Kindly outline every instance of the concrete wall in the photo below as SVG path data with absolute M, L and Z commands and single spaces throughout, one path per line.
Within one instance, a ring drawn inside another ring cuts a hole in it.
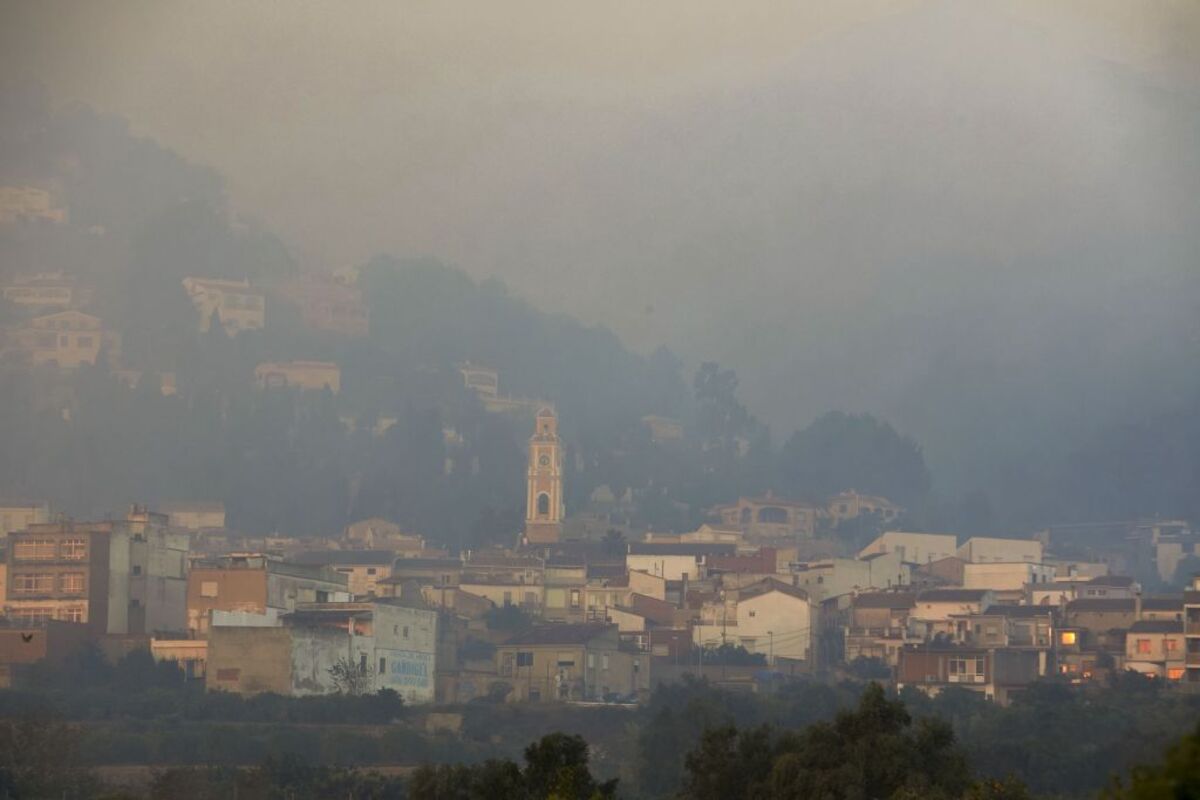
M 247 694 L 270 692 L 286 695 L 292 693 L 292 632 L 285 628 L 263 628 L 219 627 L 210 631 L 206 684 L 207 690 L 219 690 Z
M 911 563 L 922 564 L 957 555 L 957 537 L 952 534 L 939 534 L 893 531 L 887 531 L 860 552 L 860 557 L 874 553 L 885 553 L 896 552 L 902 560 Z
M 389 688 L 395 690 L 410 704 L 432 703 L 435 699 L 435 678 L 438 618 L 436 612 L 400 606 L 377 604 L 374 609 L 374 620 L 376 689 Z
M 697 580 L 700 576 L 700 567 L 697 563 L 696 557 L 692 555 L 664 555 L 634 554 L 626 555 L 626 566 L 629 571 L 640 571 L 672 581 L 682 580 L 685 574 L 689 580 Z
M 992 538 L 987 537 L 973 537 L 958 548 L 957 555 L 968 563 L 1001 562 L 1016 562 L 1043 563 L 1043 546 L 1041 542 L 1034 540 Z
M 966 563 L 963 567 L 963 588 L 972 589 L 1017 590 L 1023 589 L 1026 584 L 1044 584 L 1055 580 L 1055 567 L 1023 562 L 994 562 L 992 563 Z

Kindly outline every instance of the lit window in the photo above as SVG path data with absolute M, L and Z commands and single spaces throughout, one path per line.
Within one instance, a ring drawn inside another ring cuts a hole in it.
M 1185 671 L 1183 667 L 1172 667 L 1167 669 L 1167 676 L 1168 680 L 1179 681 L 1184 677 Z
M 13 577 L 13 589 L 15 594 L 42 594 L 54 592 L 54 574 L 34 574 L 19 574 Z
M 1077 632 L 1073 631 L 1063 631 L 1060 635 L 1060 643 L 1063 645 L 1075 645 L 1077 642 Z
M 216 598 L 218 595 L 218 582 L 214 581 L 202 581 L 200 588 L 200 596 L 207 598 Z
M 1149 654 L 1151 651 L 1151 641 L 1148 639 L 1138 639 L 1136 642 L 1136 652 L 1139 654 Z
M 14 560 L 20 561 L 31 560 L 53 560 L 56 556 L 55 540 L 51 539 L 40 539 L 32 538 L 17 541 L 14 545 Z
M 1178 648 L 1178 640 L 1169 638 L 1163 640 L 1163 647 L 1165 652 L 1170 653 L 1176 652 Z
M 61 558 L 69 560 L 82 560 L 86 558 L 87 554 L 86 541 L 81 538 L 70 538 L 62 540 L 60 546 Z
M 60 576 L 60 588 L 63 593 L 71 593 L 76 594 L 84 592 L 84 579 L 85 577 L 83 573 L 65 573 Z

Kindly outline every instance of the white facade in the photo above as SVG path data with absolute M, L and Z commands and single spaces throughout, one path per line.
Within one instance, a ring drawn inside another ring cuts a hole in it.
M 747 597 L 739 598 L 724 620 L 716 619 L 710 624 L 693 626 L 693 641 L 701 647 L 715 647 L 724 643 L 743 646 L 750 652 L 764 654 L 772 664 L 778 657 L 806 661 L 810 656 L 813 633 L 811 603 L 796 590 L 784 587 L 754 593 Z
M 1053 566 L 1022 562 L 995 562 L 991 563 L 966 563 L 963 567 L 963 589 L 990 589 L 1000 591 L 1022 590 L 1027 585 L 1049 584 L 1055 580 L 1056 570 Z
M 686 575 L 689 580 L 698 580 L 701 576 L 702 567 L 697 556 L 688 554 L 638 554 L 628 553 L 626 557 L 627 570 L 644 572 L 664 579 L 668 581 L 680 581 Z
M 897 552 L 902 561 L 915 564 L 926 564 L 944 558 L 958 555 L 957 538 L 954 534 L 938 534 L 896 531 L 886 531 L 859 553 L 860 558 L 871 554 Z
M 973 537 L 958 548 L 957 556 L 964 561 L 970 563 L 1001 562 L 1025 562 L 1039 564 L 1043 563 L 1043 544 L 1037 540 L 982 537 Z

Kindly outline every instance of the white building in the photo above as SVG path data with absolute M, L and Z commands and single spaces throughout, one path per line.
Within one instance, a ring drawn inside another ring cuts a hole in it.
M 952 534 L 938 534 L 897 531 L 886 531 L 859 553 L 860 558 L 877 553 L 897 552 L 902 561 L 920 565 L 957 555 L 957 537 Z
M 1037 540 L 984 537 L 972 537 L 957 549 L 957 556 L 967 563 L 1002 562 L 1025 562 L 1039 564 L 1043 563 L 1043 544 Z
M 708 611 L 706 623 L 693 626 L 693 641 L 701 647 L 716 647 L 723 643 L 745 647 L 750 652 L 763 654 L 771 664 L 781 658 L 802 661 L 809 660 L 813 633 L 811 606 L 807 592 L 775 579 L 769 578 L 736 591 L 736 599 L 718 605 Z

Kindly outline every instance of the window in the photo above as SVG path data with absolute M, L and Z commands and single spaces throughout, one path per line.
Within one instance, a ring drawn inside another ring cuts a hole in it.
M 587 653 L 587 666 L 590 670 L 595 668 L 595 653 Z
M 133 565 L 132 570 L 132 575 L 136 576 L 140 576 L 142 574 L 142 570 L 141 565 Z
M 379 660 L 378 670 L 378 674 L 382 676 L 386 674 L 386 660 L 384 657 L 380 657 Z
M 366 573 L 367 571 L 367 575 L 372 575 L 370 576 L 376 575 L 377 571 L 376 568 L 367 568 Z
M 753 618 L 757 615 L 755 610 L 751 610 L 747 613 L 749 617 Z
M 1170 638 L 1163 640 L 1163 648 L 1165 653 L 1173 653 L 1177 651 L 1178 647 L 1178 640 Z
M 86 540 L 79 538 L 70 538 L 61 540 L 60 547 L 61 558 L 69 560 L 82 560 L 86 559 Z
M 367 655 L 364 653 L 360 655 L 359 670 L 360 674 L 366 674 L 368 667 L 367 659 Z
M 516 666 L 519 667 L 525 666 L 532 667 L 534 659 L 533 658 L 533 652 L 527 651 L 516 653 Z
M 54 539 L 31 539 L 18 540 L 14 546 L 14 560 L 18 561 L 37 560 L 52 560 L 57 556 Z
M 53 592 L 54 588 L 54 578 L 53 574 L 37 573 L 19 574 L 13 577 L 13 589 L 16 594 L 41 594 Z
M 1182 667 L 1172 667 L 1167 669 L 1167 679 L 1175 681 L 1180 680 L 1184 677 L 1185 669 Z
M 218 597 L 219 590 L 217 581 L 201 581 L 200 592 L 201 597 L 210 598 L 214 598 Z
M 512 605 L 512 591 L 503 591 L 503 605 L 507 607 Z
M 25 624 L 37 624 L 46 622 L 53 619 L 53 609 L 33 607 L 35 608 L 27 608 L 13 609 L 10 615 L 13 620 Z
M 84 592 L 85 581 L 85 577 L 83 573 L 65 573 L 60 576 L 60 590 L 64 593 L 80 594 Z
M 581 603 L 581 597 L 580 590 L 576 589 L 572 589 L 570 595 L 571 608 L 579 608 Z
M 407 625 L 403 627 L 403 631 L 402 634 L 403 638 L 408 639 L 409 637 L 409 625 L 408 627 Z
M 609 669 L 609 654 L 602 654 L 601 659 L 602 665 L 601 663 L 601 668 L 605 670 Z
M 84 616 L 84 608 L 80 606 L 72 606 L 64 609 L 62 616 L 65 621 L 77 623 L 81 623 L 85 621 Z
M 549 516 L 550 510 L 550 506 L 549 495 L 545 493 L 540 493 L 537 498 L 537 516 L 541 517 L 545 517 Z
M 1060 634 L 1060 644 L 1068 646 L 1072 646 L 1077 644 L 1077 632 L 1073 631 L 1062 631 Z
M 1148 639 L 1136 639 L 1136 652 L 1139 654 L 1149 654 L 1151 651 L 1151 641 Z
M 967 677 L 982 676 L 984 673 L 984 660 L 981 656 L 977 658 L 953 658 L 948 660 L 948 671 L 953 681 L 958 677 Z

